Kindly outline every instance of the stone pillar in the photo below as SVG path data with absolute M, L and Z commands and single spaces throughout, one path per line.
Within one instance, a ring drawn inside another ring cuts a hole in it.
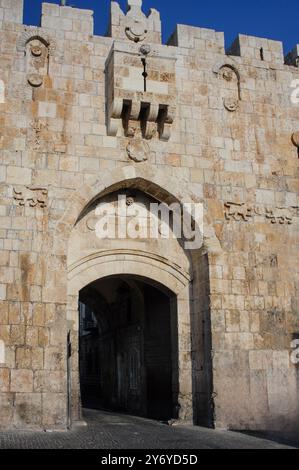
M 179 390 L 178 401 L 180 406 L 179 415 L 179 421 L 191 424 L 193 423 L 193 410 L 192 387 L 192 373 L 191 350 L 191 342 L 190 319 L 191 314 L 190 309 L 189 287 L 188 285 L 182 293 L 177 297 L 178 327 L 178 348 L 179 382 Z

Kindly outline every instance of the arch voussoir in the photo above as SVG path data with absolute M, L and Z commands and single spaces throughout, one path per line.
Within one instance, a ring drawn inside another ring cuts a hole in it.
M 142 164 L 138 165 L 129 165 L 112 170 L 105 170 L 97 179 L 93 185 L 82 185 L 76 192 L 71 195 L 67 205 L 67 208 L 63 216 L 57 223 L 55 231 L 55 237 L 70 236 L 71 231 L 87 207 L 104 194 L 108 193 L 110 188 L 114 191 L 127 185 L 133 186 L 150 195 L 161 202 L 170 203 L 176 201 L 180 203 L 187 202 L 191 202 L 198 203 L 202 201 L 195 192 L 192 191 L 188 182 L 183 179 L 179 180 L 170 173 L 168 174 L 163 170 L 159 170 L 155 167 L 147 164 Z M 205 213 L 204 215 L 204 237 L 206 241 L 206 246 L 213 251 L 222 251 L 213 227 Z

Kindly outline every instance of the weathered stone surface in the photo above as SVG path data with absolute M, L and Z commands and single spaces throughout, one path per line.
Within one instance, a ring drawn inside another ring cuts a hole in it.
M 280 429 L 299 425 L 298 368 L 290 359 L 292 341 L 298 337 L 299 282 L 298 265 L 299 182 L 298 163 L 298 105 L 291 99 L 297 91 L 291 86 L 299 77 L 298 44 L 284 60 L 281 42 L 241 35 L 225 55 L 223 34 L 210 29 L 178 25 L 167 46 L 161 43 L 161 25 L 159 13 L 155 10 L 146 18 L 139 1 L 128 1 L 129 8 L 126 15 L 114 1 L 108 37 L 93 36 L 93 11 L 43 3 L 41 28 L 22 26 L 23 0 L 1 0 L 0 6 L 0 152 L 0 428 L 65 427 L 67 420 L 66 374 L 67 364 L 67 333 L 72 332 L 72 416 L 77 420 L 80 413 L 78 369 L 78 292 L 97 278 L 126 274 L 147 278 L 171 291 L 177 297 L 179 360 L 178 375 L 181 418 L 198 423 L 238 429 Z M 150 201 L 203 203 L 204 221 L 204 247 L 199 250 L 186 250 L 178 240 L 126 239 L 100 240 L 95 237 L 94 203 L 110 200 L 114 205 L 125 189 L 130 191 L 131 204 L 146 203 L 146 217 L 150 217 Z
M 10 387 L 12 392 L 27 392 L 29 393 L 33 391 L 33 373 L 31 370 L 25 369 L 17 369 L 11 371 L 11 387 Z
M 45 349 L 45 366 L 46 370 L 50 371 L 55 370 L 61 370 L 65 369 L 66 365 L 66 361 L 65 352 L 62 348 L 56 347 L 50 347 L 50 346 Z
M 0 429 L 7 429 L 12 427 L 13 415 L 13 401 L 14 397 L 12 393 L 0 393 Z
M 10 387 L 10 370 L 6 368 L 2 368 L 4 369 L 0 369 L 0 392 L 8 392 Z
M 41 370 L 35 372 L 34 379 L 34 391 L 38 392 L 49 393 L 61 393 L 65 392 L 66 382 L 66 376 L 65 372 L 61 371 L 49 371 Z
M 47 428 L 48 427 L 53 428 L 66 427 L 66 412 L 65 408 L 66 400 L 66 395 L 63 393 L 43 393 L 42 397 L 44 405 L 42 413 L 42 419 L 43 427 Z
M 14 426 L 18 427 L 26 425 L 30 428 L 34 428 L 35 427 L 40 428 L 42 420 L 42 401 L 40 393 L 16 393 L 16 397 L 14 405 Z

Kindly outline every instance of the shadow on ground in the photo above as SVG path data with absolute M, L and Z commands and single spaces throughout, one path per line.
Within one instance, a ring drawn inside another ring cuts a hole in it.
M 170 426 L 154 421 L 142 418 L 96 410 L 84 410 L 85 426 L 75 426 L 71 431 L 65 432 L 4 432 L 0 433 L 0 449 L 7 449 L 130 449 L 276 449 L 291 448 L 290 446 L 257 436 L 229 431 L 224 431 L 188 426 Z

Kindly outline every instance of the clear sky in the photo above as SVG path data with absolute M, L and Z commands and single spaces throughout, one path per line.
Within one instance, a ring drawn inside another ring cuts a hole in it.
M 164 43 L 173 32 L 176 23 L 186 24 L 214 29 L 225 32 L 226 46 L 230 45 L 238 33 L 246 34 L 283 41 L 285 53 L 299 43 L 299 0 L 208 0 L 204 1 L 196 0 L 143 0 L 145 13 L 152 7 L 160 11 L 162 19 Z M 67 5 L 95 10 L 95 34 L 104 35 L 107 28 L 110 5 L 110 0 L 68 0 Z M 42 0 L 24 0 L 25 6 L 24 22 L 29 25 L 39 25 L 40 15 Z M 119 0 L 120 5 L 125 9 L 126 0 Z M 60 4 L 60 0 L 49 0 L 46 2 Z

